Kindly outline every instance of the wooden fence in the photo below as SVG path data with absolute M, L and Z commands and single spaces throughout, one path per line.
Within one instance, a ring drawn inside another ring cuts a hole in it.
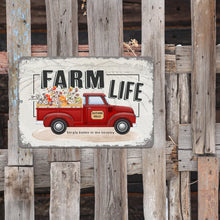
M 192 21 L 192 47 L 186 46 L 165 45 L 164 36 L 164 0 L 142 0 L 142 45 L 134 49 L 136 55 L 153 57 L 155 66 L 154 139 L 153 149 L 52 149 L 48 150 L 42 149 L 28 150 L 19 148 L 17 141 L 17 63 L 19 58 L 23 56 L 116 56 L 132 56 L 135 54 L 127 51 L 123 55 L 123 43 L 122 0 L 87 0 L 87 18 L 89 42 L 89 46 L 78 46 L 78 24 L 77 20 L 78 0 L 46 0 L 47 22 L 47 46 L 31 46 L 31 29 L 30 0 L 7 0 L 7 53 L 0 52 L 0 75 L 8 75 L 9 87 L 9 113 L 4 116 L 9 117 L 8 130 L 8 149 L 0 149 L 0 190 L 5 192 L 5 219 L 34 219 L 34 188 L 50 187 L 50 219 L 80 219 L 80 213 L 79 203 L 80 197 L 80 188 L 95 186 L 95 219 L 99 220 L 110 219 L 128 219 L 127 184 L 127 175 L 142 174 L 144 194 L 143 202 L 144 214 L 145 219 L 166 219 L 166 195 L 168 199 L 168 219 L 191 219 L 190 200 L 190 171 L 198 170 L 198 179 L 199 219 L 218 219 L 218 181 L 219 170 L 218 155 L 215 150 L 215 77 L 220 68 L 220 47 L 215 45 L 215 1 L 192 1 L 191 5 Z M 185 155 L 183 146 L 185 139 L 181 138 L 185 131 L 179 133 L 179 125 L 192 123 L 192 129 L 188 130 L 188 136 L 192 140 L 191 145 L 187 145 L 188 156 L 180 159 L 180 155 Z M 197 166 L 177 166 L 185 162 L 189 163 Z M 1 88 L 8 89 L 4 80 L 0 84 Z

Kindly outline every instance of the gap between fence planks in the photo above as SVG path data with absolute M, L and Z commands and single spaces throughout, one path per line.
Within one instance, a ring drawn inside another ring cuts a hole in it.
M 95 220 L 112 219 L 128 219 L 127 190 L 127 149 L 96 149 L 94 153 L 95 189 Z M 89 50 L 90 56 L 114 56 L 118 57 L 122 56 L 123 50 L 123 30 L 122 7 L 122 0 L 87 0 L 87 18 L 88 28 Z
M 51 179 L 50 190 L 51 188 L 50 205 L 50 220 L 57 219 L 80 219 L 80 162 L 75 162 L 80 160 L 80 149 L 68 149 L 62 148 L 60 149 L 49 149 L 48 159 L 51 163 L 50 175 Z M 78 0 L 63 0 L 61 5 L 60 0 L 46 0 L 47 28 L 47 40 L 48 56 L 51 57 L 59 56 L 63 57 L 74 56 L 78 56 Z
M 142 56 L 151 56 L 154 60 L 154 130 L 154 146 L 150 149 L 143 149 L 142 152 L 143 174 L 143 180 L 144 198 L 143 202 L 144 208 L 144 215 L 145 219 L 166 220 L 166 165 L 165 148 L 166 144 L 165 135 L 165 63 L 165 56 L 164 21 L 164 0 L 142 0 Z

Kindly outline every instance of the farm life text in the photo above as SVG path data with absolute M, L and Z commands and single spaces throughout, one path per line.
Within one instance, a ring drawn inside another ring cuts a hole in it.
M 44 70 L 42 71 L 41 80 L 41 89 L 44 89 L 49 87 L 49 82 L 51 82 L 52 86 L 59 87 L 63 89 L 68 88 L 66 87 L 80 88 L 78 89 L 83 88 L 83 80 L 86 84 L 84 85 L 86 89 L 91 89 L 89 88 L 96 89 L 94 88 L 100 89 L 104 88 L 104 71 L 102 70 L 92 71 L 94 70 L 87 70 L 84 74 L 85 80 L 82 79 L 83 75 L 82 71 L 78 70 L 72 70 L 68 71 L 68 79 L 66 79 L 64 70 L 52 71 L 54 70 Z M 121 81 L 118 88 L 115 88 L 115 80 L 110 80 L 108 97 L 111 98 L 115 98 L 122 99 L 126 100 L 129 99 L 130 94 L 133 93 L 133 101 L 137 101 L 138 102 L 142 101 L 140 94 L 142 92 L 141 87 L 145 84 L 141 83 L 137 83 L 129 81 L 125 82 L 126 81 Z

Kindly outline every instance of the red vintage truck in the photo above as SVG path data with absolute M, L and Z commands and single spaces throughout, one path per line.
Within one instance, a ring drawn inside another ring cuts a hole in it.
M 82 107 L 78 108 L 67 108 L 63 107 L 55 108 L 51 107 L 45 108 L 37 107 L 37 121 L 43 121 L 44 127 L 51 127 L 51 130 L 56 134 L 62 134 L 66 131 L 67 127 L 114 127 L 116 132 L 122 135 L 128 133 L 130 129 L 136 121 L 136 117 L 132 108 L 130 107 L 112 105 L 108 104 L 105 94 L 101 93 L 83 93 L 83 103 Z

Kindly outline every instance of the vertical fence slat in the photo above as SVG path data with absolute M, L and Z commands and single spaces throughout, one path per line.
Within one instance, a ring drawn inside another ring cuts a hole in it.
M 8 56 L 9 78 L 9 108 L 8 139 L 8 165 L 13 167 L 5 167 L 5 219 L 9 219 L 30 220 L 34 219 L 34 174 L 33 167 L 24 167 L 33 165 L 33 155 L 31 150 L 19 148 L 18 141 L 18 123 L 17 119 L 18 113 L 18 89 L 17 85 L 18 79 L 18 60 L 23 56 L 31 56 L 31 27 L 30 4 L 30 0 L 21 0 L 13 1 L 6 0 L 7 24 L 7 46 Z
M 216 16 L 216 1 L 214 0 L 207 1 L 191 0 L 192 31 L 192 141 L 194 154 L 215 154 L 215 124 L 216 110 L 215 106 L 216 98 L 215 100 L 216 76 Z M 219 166 L 217 158 L 205 157 L 198 157 L 198 177 L 199 181 L 198 186 L 198 198 L 199 214 L 198 212 L 199 219 L 218 219 L 218 166 Z
M 153 57 L 155 70 L 154 71 L 154 96 L 155 94 L 154 103 L 154 145 L 152 149 L 145 149 L 142 151 L 143 165 L 143 177 L 144 199 L 144 213 L 145 219 L 166 219 L 166 167 L 165 148 L 166 144 L 165 135 L 165 54 L 164 23 L 164 0 L 142 0 L 142 56 L 149 56 Z
M 18 110 L 18 89 L 17 85 L 18 75 L 18 60 L 23 56 L 31 56 L 31 28 L 30 1 L 22 0 L 14 1 L 6 0 L 7 18 L 7 47 L 8 57 L 9 79 L 9 108 L 8 139 L 8 165 L 32 165 L 33 161 L 32 152 L 29 150 L 24 150 L 18 147 L 18 124 L 17 120 Z
M 61 219 L 68 220 L 72 219 L 76 220 L 79 219 L 80 213 L 79 205 L 80 203 L 80 199 L 79 194 L 80 190 L 79 185 L 80 187 L 80 162 L 59 162 L 51 164 L 51 191 L 50 204 L 51 202 L 50 209 L 50 219 Z
M 50 172 L 51 178 L 51 188 L 50 211 L 50 219 L 80 219 L 80 161 L 80 153 L 80 149 L 66 149 L 49 149 L 48 159 L 51 163 L 51 168 Z M 58 0 L 46 0 L 47 24 L 47 34 L 48 56 L 59 56 L 63 57 L 72 56 L 78 56 L 78 4 L 77 0 L 65 0 L 61 2 Z
M 181 124 L 185 124 L 190 123 L 190 79 L 189 74 L 179 74 L 179 86 L 180 106 L 180 122 Z M 181 213 L 184 220 L 191 220 L 191 196 L 190 177 L 190 172 L 182 172 L 181 171 L 180 176 L 181 204 Z
M 176 73 L 176 62 L 175 45 L 166 45 L 166 51 L 170 50 L 169 51 L 169 54 L 175 57 L 174 60 L 173 64 L 173 68 L 169 68 L 169 72 L 166 72 L 166 119 L 167 136 L 170 136 L 175 143 L 178 144 L 178 136 L 179 114 L 179 95 L 178 80 L 178 76 Z M 168 182 L 168 190 L 169 188 L 168 195 L 168 209 L 169 219 L 171 220 L 179 218 L 181 216 L 180 203 L 180 177 L 178 172 L 174 172 L 171 178 Z M 173 147 L 177 148 L 177 145 Z
M 106 219 L 127 219 L 127 167 L 127 149 L 97 149 L 94 153 L 95 186 L 95 219 L 99 220 Z M 122 0 L 87 0 L 87 11 L 89 43 L 90 56 L 122 56 L 123 41 L 122 6 Z
M 196 154 L 212 153 L 213 155 L 215 152 L 215 104 L 216 100 L 215 98 L 216 76 L 216 37 L 215 4 L 216 0 L 205 1 L 195 0 L 191 0 L 192 31 L 192 101 L 192 133 L 193 149 Z
M 34 219 L 34 184 L 33 167 L 6 167 L 5 170 L 5 219 L 10 220 L 8 219 L 26 220 L 30 220 Z
M 219 182 L 219 162 L 218 158 L 214 157 L 199 157 L 198 160 L 198 192 L 199 190 L 198 199 L 198 219 L 201 220 L 217 220 L 218 218 L 218 196 L 219 190 L 218 192 Z

